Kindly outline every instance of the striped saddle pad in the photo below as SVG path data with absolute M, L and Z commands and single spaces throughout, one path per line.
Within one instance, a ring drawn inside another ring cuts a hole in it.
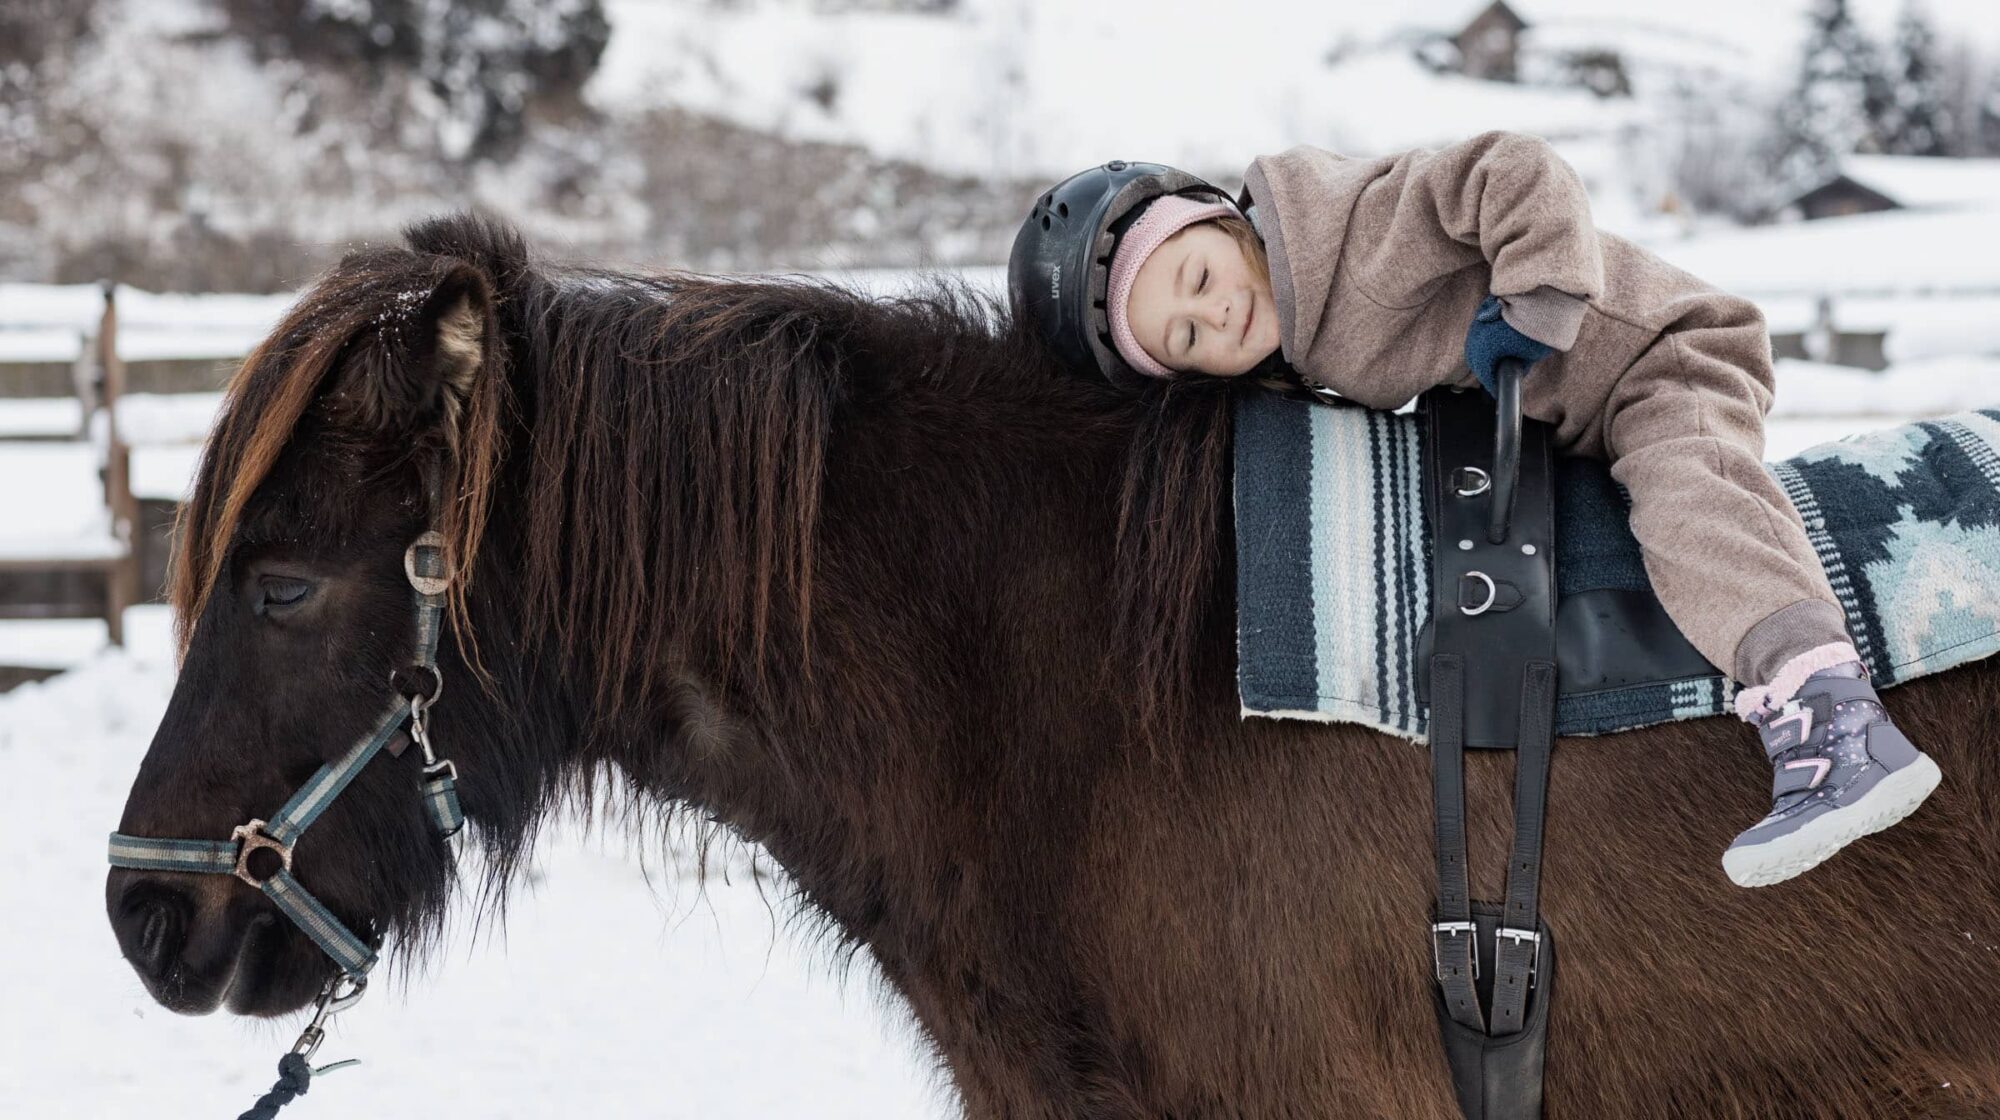
M 1254 392 L 1239 398 L 1234 417 L 1239 689 L 1244 715 L 1357 723 L 1423 741 L 1427 715 L 1414 674 L 1431 602 L 1429 537 L 1421 507 L 1422 426 L 1414 415 Z M 1821 445 L 1766 467 L 1793 501 L 1847 614 L 1850 632 L 1880 687 L 1976 660 L 2000 650 L 2000 408 L 1886 429 Z M 1647 588 L 1638 545 L 1627 525 L 1627 499 L 1600 461 L 1569 457 L 1558 462 L 1556 578 L 1559 598 L 1592 588 Z M 1734 688 L 1720 670 L 1704 675 L 1560 695 L 1557 734 L 1597 734 L 1728 712 Z

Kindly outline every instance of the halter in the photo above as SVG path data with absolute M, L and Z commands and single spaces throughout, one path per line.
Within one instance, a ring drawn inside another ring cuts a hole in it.
M 300 836 L 383 748 L 398 756 L 411 739 L 421 748 L 423 760 L 421 792 L 426 813 L 440 837 L 454 836 L 465 823 L 455 788 L 455 764 L 436 758 L 424 715 L 442 693 L 442 679 L 435 657 L 448 581 L 443 571 L 443 537 L 431 529 L 407 546 L 403 570 L 414 591 L 417 644 L 413 668 L 428 673 L 429 688 L 407 693 L 391 672 L 394 698 L 366 732 L 337 760 L 323 765 L 269 820 L 253 819 L 233 829 L 229 840 L 160 839 L 111 833 L 108 860 L 113 867 L 232 875 L 264 892 L 341 970 L 320 993 L 312 1020 L 291 1052 L 309 1059 L 322 1040 L 325 1019 L 355 1003 L 365 991 L 368 973 L 378 960 L 372 946 L 349 929 L 291 875 L 292 851 Z M 259 851 L 273 852 L 273 856 L 253 861 Z M 410 722 L 406 740 L 401 732 L 405 718 Z

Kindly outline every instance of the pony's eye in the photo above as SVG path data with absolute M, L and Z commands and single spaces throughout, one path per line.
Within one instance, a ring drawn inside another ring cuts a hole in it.
M 303 600 L 310 591 L 311 585 L 305 581 L 280 577 L 266 577 L 261 584 L 263 593 L 262 606 L 265 608 L 293 606 Z

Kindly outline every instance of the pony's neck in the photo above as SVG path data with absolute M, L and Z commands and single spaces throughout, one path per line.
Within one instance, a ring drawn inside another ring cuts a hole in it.
M 842 942 L 865 946 L 959 1070 L 1025 1058 L 1054 1025 L 1074 1022 L 1076 980 L 1066 972 L 1061 894 L 1106 791 L 1161 751 L 1134 733 L 1129 697 L 1149 695 L 1143 664 L 1180 678 L 1192 642 L 1121 656 L 1120 619 L 1141 618 L 1140 630 L 1192 634 L 1214 611 L 1212 561 L 1227 429 L 1198 418 L 1193 439 L 1143 423 L 1130 403 L 1040 365 L 954 312 L 858 304 L 852 298 L 743 288 L 673 293 L 679 324 L 637 326 L 630 296 L 585 288 L 532 311 L 544 328 L 609 340 L 596 350 L 531 339 L 524 352 L 557 361 L 527 371 L 528 448 L 560 448 L 587 468 L 539 480 L 529 464 L 520 508 L 504 510 L 512 559 L 530 572 L 556 518 L 599 535 L 587 553 L 571 548 L 570 615 L 608 647 L 634 640 L 623 609 L 648 614 L 645 656 L 600 657 L 587 641 L 567 660 L 542 651 L 535 671 L 551 715 L 537 734 L 566 736 L 565 770 L 614 764 L 644 797 L 691 807 L 769 850 Z M 656 669 L 636 685 L 644 699 L 613 716 L 593 702 L 607 665 Z M 1158 457 L 1173 471 L 1127 514 L 1130 541 L 1119 538 L 1121 477 Z M 594 446 L 576 414 L 659 418 L 663 427 Z M 770 582 L 773 555 L 809 540 L 805 579 Z M 744 613 L 717 615 L 720 602 L 770 604 L 764 644 L 751 643 Z M 616 500 L 575 484 L 582 477 L 654 490 Z M 640 572 L 671 592 L 618 582 L 636 559 Z M 1119 570 L 1145 573 L 1139 594 L 1114 578 Z M 587 384 L 561 383 L 562 370 L 591 369 Z M 697 338 L 699 352 L 675 351 L 672 338 Z M 1228 657 L 1227 634 L 1203 654 Z M 796 589 L 810 583 L 809 618 Z M 813 493 L 784 491 L 807 477 Z M 551 514 L 551 494 L 573 503 Z

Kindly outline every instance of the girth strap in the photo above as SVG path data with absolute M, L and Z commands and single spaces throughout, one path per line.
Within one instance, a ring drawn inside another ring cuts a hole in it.
M 1507 875 L 1507 893 L 1502 926 L 1497 933 L 1491 1034 L 1508 1036 L 1522 1029 L 1529 993 L 1534 984 L 1541 951 L 1538 904 L 1548 774 L 1553 743 L 1553 717 L 1558 679 L 1554 661 L 1535 660 L 1527 662 L 1522 675 L 1520 728 L 1516 757 L 1515 824 L 1513 847 Z
M 1438 871 L 1438 903 L 1432 931 L 1434 967 L 1450 1014 L 1456 1022 L 1483 1033 L 1485 1025 L 1477 990 L 1478 968 L 1477 928 L 1471 910 L 1465 815 L 1463 740 L 1464 665 L 1462 655 L 1447 653 L 1434 655 L 1431 664 L 1431 726 L 1435 848 Z

